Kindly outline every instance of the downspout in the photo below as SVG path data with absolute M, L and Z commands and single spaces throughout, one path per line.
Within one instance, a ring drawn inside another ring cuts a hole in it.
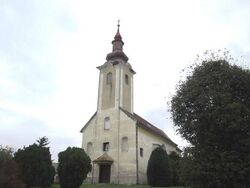
M 136 122 L 136 184 L 139 184 L 139 180 L 138 167 L 139 166 L 138 161 L 138 126 Z

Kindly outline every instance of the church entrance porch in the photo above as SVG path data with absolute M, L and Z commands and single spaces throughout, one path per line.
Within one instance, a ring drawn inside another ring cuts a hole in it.
M 110 172 L 111 167 L 110 169 L 111 165 L 109 164 L 100 164 L 99 167 L 99 183 L 110 183 L 110 175 L 111 173 L 110 174 L 111 170 Z
M 95 182 L 97 183 L 98 180 L 98 183 L 110 183 L 111 175 L 111 166 L 114 161 L 106 152 L 103 155 L 94 160 L 93 159 L 93 163 L 98 165 L 99 169 L 99 175 L 97 170 L 97 178 Z M 95 173 L 94 170 L 94 165 L 93 168 L 92 173 L 92 177 L 93 179 Z M 92 178 L 92 184 L 94 182 Z

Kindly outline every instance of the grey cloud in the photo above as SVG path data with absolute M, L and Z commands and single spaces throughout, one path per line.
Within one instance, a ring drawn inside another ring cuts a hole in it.
M 0 1 L 0 22 L 1 26 L 0 35 L 0 64 L 5 63 L 9 67 L 9 71 L 3 75 L 0 75 L 0 80 L 8 80 L 9 84 L 4 85 L 0 83 L 0 88 L 1 98 L 5 97 L 16 102 L 21 101 L 25 103 L 38 103 L 48 96 L 53 95 L 53 91 L 56 87 L 53 79 L 55 74 L 56 69 L 51 61 L 54 61 L 47 56 L 51 53 L 50 43 L 56 34 L 58 27 L 65 30 L 66 29 L 72 30 L 74 27 L 74 23 L 67 14 L 65 15 L 63 11 L 54 4 L 49 1 L 22 1 L 15 0 L 11 1 Z M 15 87 L 15 94 L 10 92 L 14 89 L 9 87 Z
M 40 137 L 45 136 L 48 131 L 48 128 L 44 122 L 40 120 L 32 118 L 30 118 L 15 112 L 7 110 L 1 108 L 0 111 L 0 144 L 4 146 L 8 146 L 16 150 L 23 147 L 23 146 L 27 146 L 32 144 Z
M 168 127 L 172 128 L 171 115 L 167 110 L 167 108 L 165 109 L 159 108 L 155 108 L 153 109 L 152 109 L 146 113 L 146 119 L 152 123 L 154 125 L 160 128 L 161 129 L 166 128 L 170 128 Z
M 49 139 L 50 145 L 49 143 L 50 150 L 52 154 L 52 159 L 57 160 L 58 153 L 64 150 L 70 146 L 75 146 L 80 147 L 79 142 L 80 144 L 80 133 L 79 135 L 79 139 L 77 139 L 77 135 L 71 136 L 67 135 L 66 133 L 59 129 L 55 130 L 49 126 L 46 122 L 30 117 L 25 116 L 16 112 L 0 108 L 0 145 L 7 146 L 14 148 L 14 150 L 30 145 L 36 142 L 37 139 L 45 136 Z
M 243 67 L 244 68 L 248 68 L 249 70 L 250 66 L 250 53 L 249 48 L 250 50 L 250 45 L 248 47 L 244 46 L 235 43 L 230 45 L 229 46 L 229 51 L 232 56 L 235 59 L 235 63 L 238 65 Z M 249 36 L 248 40 L 248 44 L 250 44 L 250 36 Z

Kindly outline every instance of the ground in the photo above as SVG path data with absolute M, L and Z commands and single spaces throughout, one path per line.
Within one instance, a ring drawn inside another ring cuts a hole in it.
M 124 185 L 120 185 L 104 184 L 85 184 L 80 187 L 81 188 L 147 188 L 151 187 L 147 185 L 134 185 L 128 186 Z M 60 188 L 60 186 L 58 185 L 54 185 L 50 188 Z M 167 187 L 170 188 L 185 188 L 183 187 Z

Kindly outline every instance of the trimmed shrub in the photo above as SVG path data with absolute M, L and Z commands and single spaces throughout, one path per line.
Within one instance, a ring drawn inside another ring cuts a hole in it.
M 147 172 L 148 184 L 153 187 L 163 187 L 171 185 L 171 173 L 169 161 L 168 156 L 166 152 L 162 147 L 159 147 L 152 151 L 152 152 L 148 162 Z
M 64 151 L 63 151 L 58 154 L 59 160 L 58 172 L 59 178 L 60 187 L 63 188 L 76 188 L 80 187 L 83 182 L 84 178 L 85 180 L 89 171 L 90 172 L 92 168 L 90 159 L 83 149 L 75 147 L 69 147 Z

